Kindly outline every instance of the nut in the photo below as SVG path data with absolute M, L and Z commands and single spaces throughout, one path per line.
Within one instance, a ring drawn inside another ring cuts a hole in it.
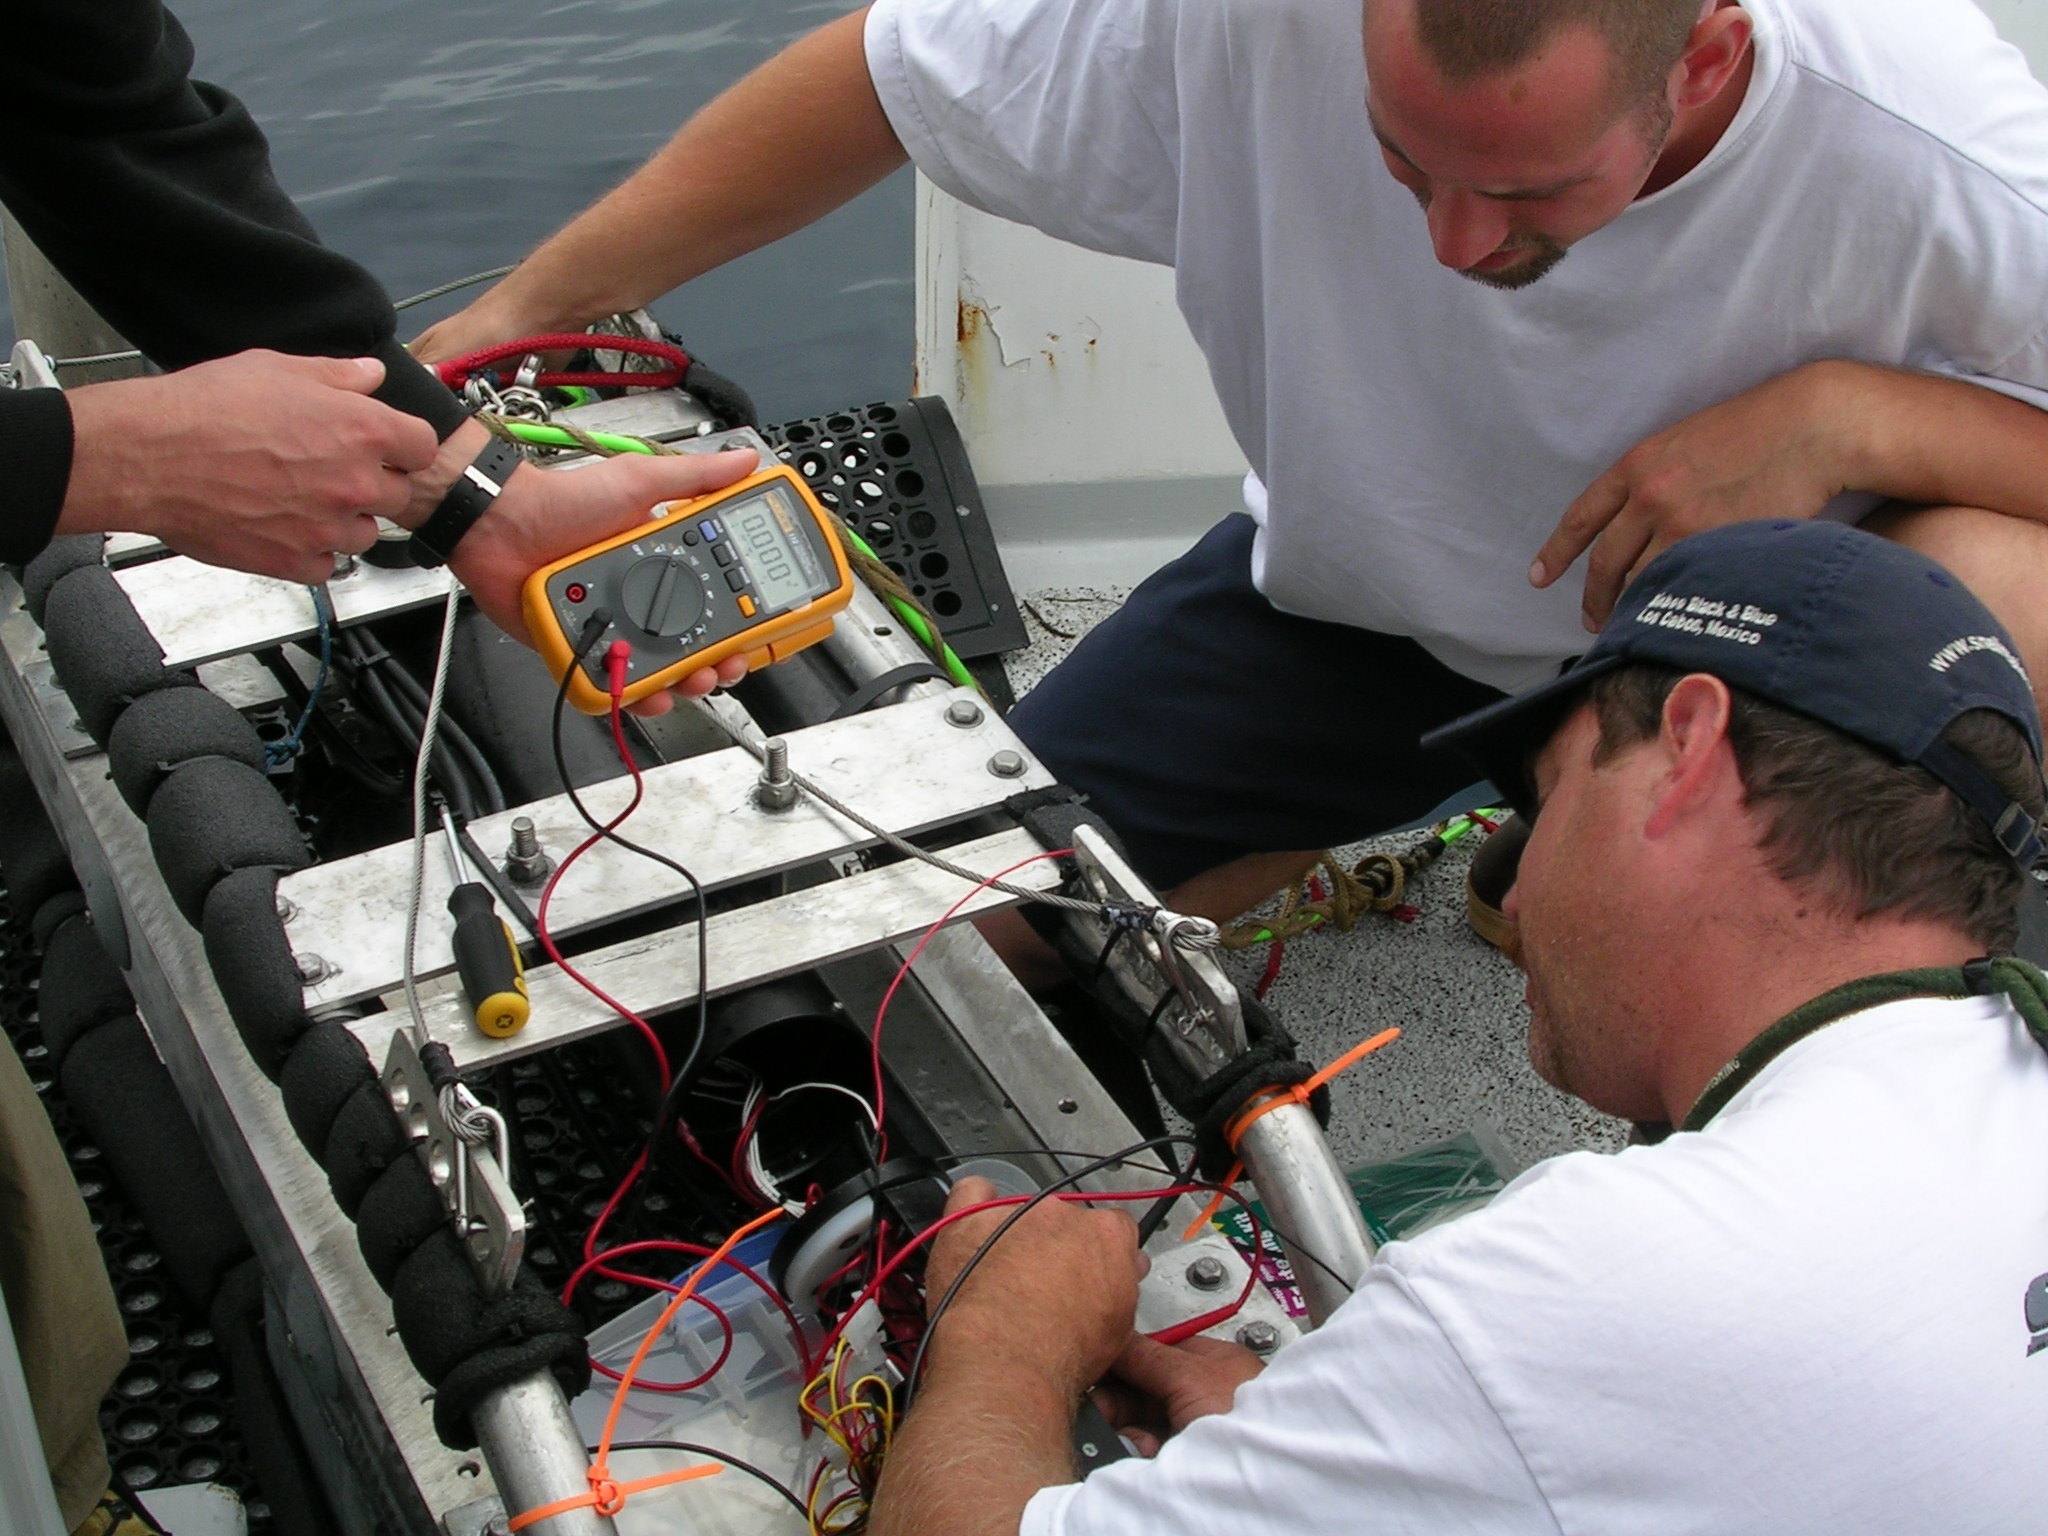
M 1263 1320 L 1246 1323 L 1238 1330 L 1237 1339 L 1242 1346 L 1261 1356 L 1272 1354 L 1280 1345 L 1279 1330 L 1271 1323 Z
M 948 723 L 961 728 L 970 728 L 981 723 L 983 716 L 982 708 L 972 699 L 963 697 L 952 700 L 944 713 Z
M 1188 1284 L 1197 1290 L 1212 1291 L 1221 1289 L 1228 1280 L 1228 1271 L 1221 1259 L 1213 1255 L 1202 1255 L 1193 1260 L 1188 1266 L 1185 1275 Z

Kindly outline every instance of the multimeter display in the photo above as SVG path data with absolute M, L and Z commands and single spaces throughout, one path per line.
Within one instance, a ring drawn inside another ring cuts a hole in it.
M 825 512 L 787 466 L 770 466 L 729 489 L 691 502 L 671 503 L 667 516 L 550 565 L 529 579 L 525 592 L 527 625 L 558 678 L 571 663 L 570 642 L 600 610 L 611 616 L 606 638 L 630 645 L 625 701 L 632 702 L 697 668 L 743 652 L 754 667 L 767 665 L 830 633 L 831 616 L 851 598 L 852 579 Z M 569 688 L 578 707 L 595 713 L 608 706 L 607 642 L 593 643 Z
M 733 539 L 741 551 L 740 557 L 756 585 L 764 612 L 776 612 L 821 593 L 826 582 L 811 551 L 794 539 L 793 511 L 786 505 L 790 499 L 782 487 L 771 487 L 752 503 L 734 508 L 725 515 Z

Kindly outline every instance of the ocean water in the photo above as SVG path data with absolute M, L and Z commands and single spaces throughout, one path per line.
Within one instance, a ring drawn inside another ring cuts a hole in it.
M 716 92 L 799 36 L 853 7 L 840 0 L 173 0 L 197 47 L 196 73 L 240 94 L 270 136 L 277 174 L 328 242 L 367 265 L 397 298 L 514 259 L 631 171 Z M 908 393 L 912 364 L 912 185 L 906 170 L 815 226 L 690 284 L 654 305 L 656 314 L 709 364 L 749 387 L 770 422 Z M 466 301 L 462 295 L 409 311 L 400 318 L 406 337 Z

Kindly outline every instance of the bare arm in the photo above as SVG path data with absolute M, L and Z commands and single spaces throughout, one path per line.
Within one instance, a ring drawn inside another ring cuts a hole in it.
M 513 337 L 579 328 L 606 315 L 639 307 L 698 275 L 805 226 L 880 181 L 908 158 L 886 118 L 869 75 L 863 44 L 866 7 L 811 33 L 746 77 L 699 112 L 637 173 L 539 247 L 507 279 L 467 309 L 427 330 L 412 346 L 416 355 L 431 362 Z
M 1970 382 L 1868 364 L 1830 361 L 1809 364 L 1683 421 L 1632 449 L 1574 503 L 1537 558 L 1531 580 L 1547 587 L 1590 548 L 1584 605 L 1589 628 L 1604 622 L 1632 572 L 1668 545 L 1705 528 L 1754 518 L 1813 516 L 1841 491 L 1865 491 L 1911 503 L 1979 508 L 2048 524 L 2048 413 Z
M 1041 1489 L 1075 1480 L 1071 1432 L 1081 1395 L 1113 1362 L 1130 1331 L 1143 1264 L 1131 1219 L 1121 1213 L 1050 1203 L 1032 1210 L 986 1255 L 935 1328 L 926 1375 L 890 1451 L 867 1529 L 871 1536 L 1015 1536 L 1030 1499 Z M 936 1239 L 926 1277 L 927 1297 L 939 1297 L 1006 1213 L 990 1212 L 964 1219 Z M 954 1212 L 995 1195 L 987 1181 L 968 1177 L 956 1185 L 947 1208 Z

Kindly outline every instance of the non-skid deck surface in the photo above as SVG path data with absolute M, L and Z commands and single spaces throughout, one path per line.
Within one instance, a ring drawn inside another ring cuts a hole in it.
M 1331 1136 L 1339 1161 L 1348 1167 L 1391 1158 L 1478 1125 L 1495 1130 L 1507 1152 L 1524 1165 L 1573 1149 L 1617 1150 L 1627 1128 L 1544 1084 L 1528 1065 L 1524 1045 L 1528 1020 L 1520 972 L 1468 929 L 1463 914 L 1465 871 L 1478 842 L 1467 838 L 1412 885 L 1407 900 L 1421 909 L 1413 923 L 1369 915 L 1350 934 L 1324 929 L 1291 942 L 1267 1000 L 1316 1063 L 1331 1060 L 1353 1044 L 1392 1025 L 1404 1030 L 1400 1041 L 1358 1066 L 1336 1086 Z M 1020 594 L 1032 645 L 1005 658 L 1016 693 L 1023 695 L 1094 625 L 1116 609 L 1121 591 L 1073 587 Z M 1264 947 L 1230 955 L 1225 964 L 1248 987 L 1266 968 Z M 1415 838 L 1405 834 L 1339 851 L 1347 862 L 1374 848 L 1405 849 Z

